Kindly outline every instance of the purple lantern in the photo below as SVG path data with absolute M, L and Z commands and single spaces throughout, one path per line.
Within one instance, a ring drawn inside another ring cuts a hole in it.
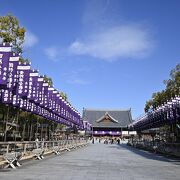
M 36 96 L 35 103 L 39 105 L 41 102 L 42 104 L 42 92 L 43 82 L 43 78 L 42 77 L 38 77 L 37 80 L 37 91 Z
M 8 71 L 7 84 L 7 88 L 11 90 L 15 90 L 16 85 L 17 81 L 17 67 L 19 63 L 19 55 L 15 54 L 16 53 L 11 53 L 11 55 L 9 59 L 9 67 Z
M 36 99 L 37 101 L 37 90 L 38 76 L 38 72 L 34 70 L 31 70 L 29 76 L 29 81 L 28 85 L 29 83 L 28 91 L 29 89 L 28 94 L 28 99 L 31 101 L 35 102 Z
M 11 51 L 12 47 L 8 44 L 4 43 L 0 45 L 0 85 L 3 89 L 4 88 L 7 86 L 8 73 L 9 65 L 9 60 L 11 55 Z
M 20 64 L 20 66 L 19 64 L 17 68 L 18 72 L 17 70 L 18 74 L 18 79 L 17 94 L 22 98 L 27 98 L 29 89 L 28 90 L 29 86 L 29 81 L 30 69 L 30 65 L 26 64 Z
M 42 86 L 42 95 L 41 104 L 40 102 L 41 107 L 43 107 L 47 109 L 48 109 L 48 87 L 49 87 L 48 83 L 43 83 Z

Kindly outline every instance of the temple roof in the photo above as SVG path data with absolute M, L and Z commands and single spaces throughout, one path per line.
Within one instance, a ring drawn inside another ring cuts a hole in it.
M 102 109 L 83 109 L 83 120 L 87 121 L 92 124 L 93 127 L 104 127 L 115 128 L 126 127 L 128 127 L 126 126 L 133 122 L 132 121 L 131 111 L 130 109 L 124 110 Z

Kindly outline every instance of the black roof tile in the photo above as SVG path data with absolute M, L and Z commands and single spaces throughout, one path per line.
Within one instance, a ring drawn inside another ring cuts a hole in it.
M 133 122 L 132 121 L 131 111 L 130 109 L 126 110 L 122 110 L 98 109 L 83 109 L 83 120 L 87 121 L 92 124 L 93 127 L 107 127 L 111 128 L 128 127 L 126 126 Z M 99 121 L 100 119 L 101 118 L 106 115 L 107 114 L 115 120 L 118 122 L 113 121 L 106 123 L 108 122 Z

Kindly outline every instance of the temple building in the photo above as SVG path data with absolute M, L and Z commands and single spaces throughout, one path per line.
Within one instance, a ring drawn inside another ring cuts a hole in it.
M 83 111 L 82 117 L 83 121 L 85 121 L 89 122 L 92 126 L 92 134 L 95 136 L 121 136 L 123 132 L 127 132 L 127 126 L 132 123 L 131 109 L 123 110 L 119 110 L 101 109 L 103 110 L 95 109 L 88 109 L 84 108 Z

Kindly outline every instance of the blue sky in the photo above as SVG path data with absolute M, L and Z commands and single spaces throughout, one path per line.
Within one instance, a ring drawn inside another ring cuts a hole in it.
M 75 0 L 38 0 L 32 0 L 26 1 L 20 0 L 16 1 L 10 0 L 0 0 L 0 15 L 6 15 L 10 13 L 17 17 L 21 23 L 27 30 L 23 56 L 31 60 L 33 68 L 39 69 L 40 73 L 52 77 L 55 87 L 61 91 L 66 92 L 71 103 L 81 112 L 83 107 L 88 108 L 104 108 L 123 109 L 132 108 L 133 119 L 142 114 L 146 100 L 150 99 L 153 92 L 159 91 L 164 89 L 163 80 L 168 78 L 170 70 L 176 66 L 180 61 L 180 0 L 175 0 L 171 1 L 167 0 L 96 0 Z

